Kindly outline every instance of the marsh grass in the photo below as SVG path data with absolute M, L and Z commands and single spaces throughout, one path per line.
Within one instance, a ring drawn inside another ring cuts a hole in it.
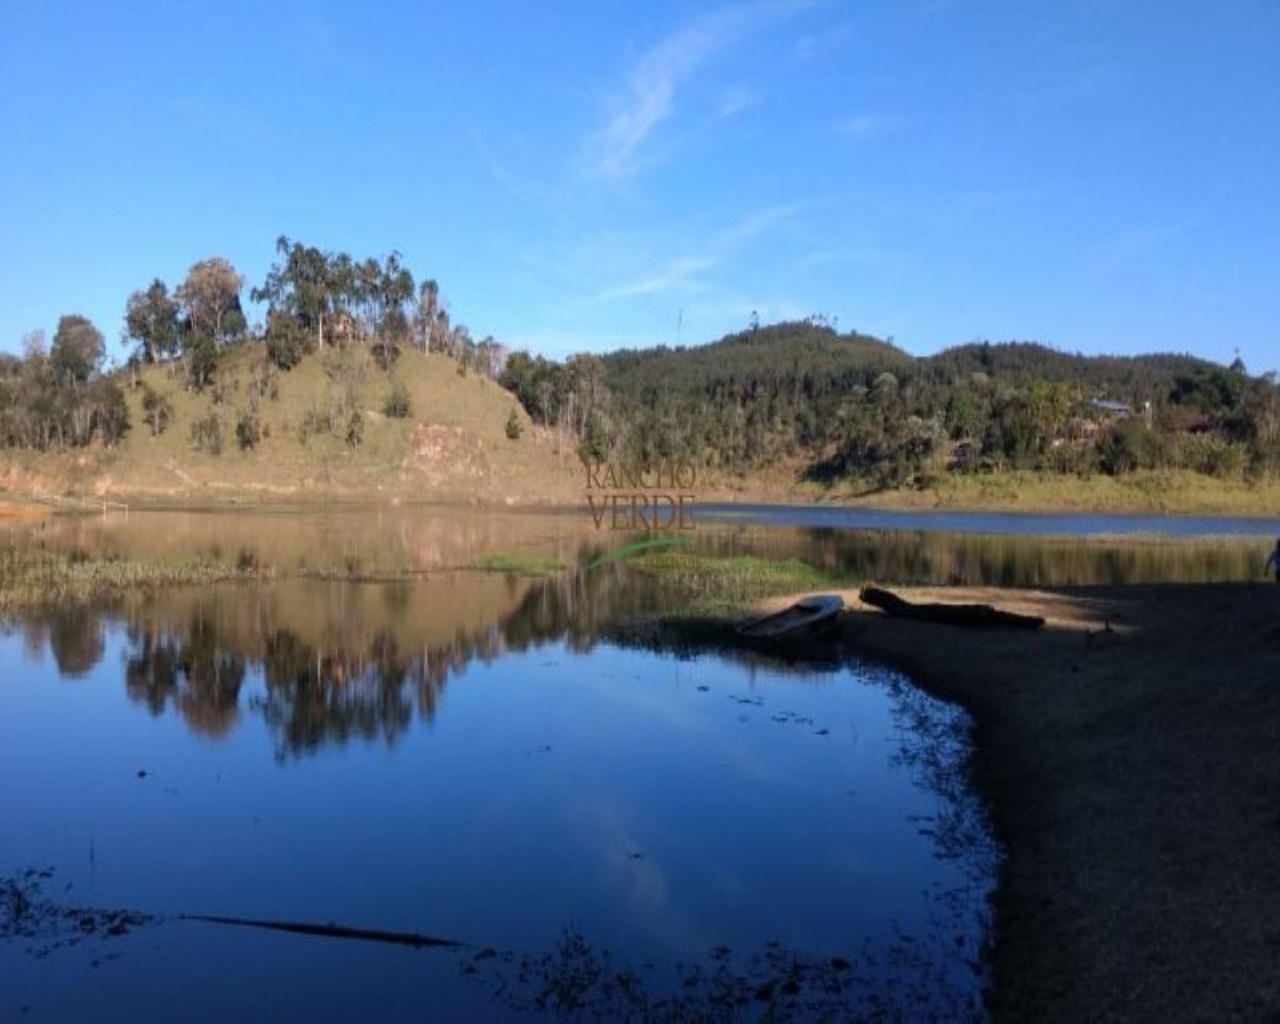
M 679 608 L 680 614 L 698 614 L 736 610 L 757 599 L 778 594 L 853 585 L 852 581 L 824 571 L 798 559 L 777 560 L 750 555 L 718 556 L 679 552 L 662 552 L 643 555 L 628 562 L 629 567 L 638 572 L 659 578 L 689 600 Z
M 81 552 L 10 545 L 0 549 L 0 614 L 11 614 L 17 611 L 85 603 L 134 589 L 180 584 L 199 585 L 238 580 L 257 580 L 271 577 L 274 573 L 251 566 L 226 564 L 199 558 L 158 558 L 138 560 L 92 558 Z
M 497 553 L 480 558 L 473 563 L 472 568 L 485 572 L 514 574 L 519 575 L 545 575 L 557 573 L 566 569 L 566 564 L 557 558 L 546 556 Z
M 425 574 L 420 570 L 366 566 L 359 558 L 350 557 L 340 564 L 323 568 L 301 567 L 288 572 L 260 564 L 252 553 L 242 552 L 234 561 L 208 556 L 158 556 L 131 558 L 93 556 L 78 549 L 58 549 L 11 543 L 0 548 L 0 615 L 87 603 L 136 590 L 178 585 L 199 586 L 228 582 L 261 582 L 289 577 L 324 581 L 398 583 L 419 579 Z M 497 554 L 478 559 L 470 568 L 481 572 L 531 576 L 553 575 L 568 568 L 558 558 L 536 555 Z

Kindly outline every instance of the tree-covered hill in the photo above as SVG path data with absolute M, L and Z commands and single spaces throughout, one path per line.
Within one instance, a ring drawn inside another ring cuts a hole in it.
M 805 321 L 772 325 L 733 334 L 708 345 L 675 348 L 625 349 L 603 356 L 612 389 L 633 394 L 671 389 L 693 392 L 727 381 L 750 382 L 772 377 L 814 382 L 839 382 L 870 369 L 879 371 L 898 368 L 915 361 L 907 353 L 879 339 L 857 334 L 841 335 L 828 326 Z
M 1106 397 L 1137 403 L 1170 393 L 1177 378 L 1209 373 L 1220 368 L 1211 362 L 1188 355 L 1150 354 L 1129 357 L 1111 356 L 1089 356 L 1063 352 L 1034 342 L 1015 342 L 996 344 L 981 342 L 952 347 L 922 361 L 940 380 L 969 378 L 976 373 L 984 373 L 1012 386 L 1025 386 L 1036 381 L 1077 384 L 1092 391 L 1095 397 Z
M 516 353 L 501 378 L 538 420 L 574 433 L 586 458 L 616 457 L 640 461 L 679 459 L 725 472 L 749 475 L 785 461 L 815 481 L 858 480 L 873 488 L 926 484 L 946 472 L 1000 472 L 1008 469 L 1122 475 L 1134 469 L 1180 468 L 1222 477 L 1272 476 L 1280 465 L 1280 395 L 1273 376 L 1251 377 L 1240 363 L 1227 367 L 1187 355 L 1083 356 L 1032 343 L 973 343 L 919 359 L 882 340 L 857 334 L 840 334 L 823 321 L 802 321 L 754 328 L 703 346 L 622 351 L 600 357 L 578 356 L 562 365 Z

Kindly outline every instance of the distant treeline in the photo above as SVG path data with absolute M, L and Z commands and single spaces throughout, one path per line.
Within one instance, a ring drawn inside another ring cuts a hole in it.
M 839 334 L 825 321 L 811 320 L 753 328 L 705 346 L 616 352 L 600 358 L 580 355 L 561 364 L 517 353 L 507 363 L 501 381 L 518 396 L 535 421 L 574 432 L 584 458 L 609 457 L 646 463 L 675 459 L 736 473 L 757 470 L 785 460 L 816 480 L 857 479 L 872 487 L 923 485 L 943 472 L 997 472 L 1007 469 L 1120 475 L 1137 469 L 1182 468 L 1222 477 L 1267 476 L 1280 469 L 1280 392 L 1273 374 L 1252 378 L 1238 360 L 1230 368 L 1190 356 L 1084 357 L 1029 343 L 969 344 L 917 359 L 883 341 L 855 333 Z

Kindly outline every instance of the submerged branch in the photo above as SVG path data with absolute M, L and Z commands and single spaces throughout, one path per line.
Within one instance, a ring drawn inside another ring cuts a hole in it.
M 191 914 L 181 914 L 178 919 L 234 926 L 248 927 L 322 937 L 384 943 L 417 947 L 461 947 L 463 942 L 415 933 L 354 928 L 331 924 L 303 923 Z

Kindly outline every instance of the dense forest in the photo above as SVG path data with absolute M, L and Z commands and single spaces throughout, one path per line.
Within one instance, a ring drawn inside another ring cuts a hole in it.
M 266 373 L 286 373 L 309 353 L 365 351 L 390 375 L 406 345 L 449 357 L 462 375 L 474 372 L 497 380 L 517 397 L 534 422 L 563 433 L 584 459 L 647 463 L 674 458 L 728 474 L 748 474 L 780 465 L 815 481 L 855 480 L 871 488 L 924 486 L 944 473 L 994 473 L 1014 469 L 1085 475 L 1172 467 L 1235 479 L 1272 477 L 1280 467 L 1280 391 L 1274 373 L 1252 377 L 1238 360 L 1228 367 L 1189 356 L 1086 357 L 1031 343 L 972 343 L 918 359 L 885 341 L 853 332 L 841 334 L 824 318 L 759 326 L 698 347 L 658 347 L 555 360 L 507 349 L 490 337 L 475 341 L 466 327 L 452 322 L 435 280 L 417 281 L 396 252 L 379 259 L 327 253 L 281 236 L 268 277 L 247 296 L 265 307 L 265 321 L 250 326 L 242 304 L 247 282 L 226 259 L 201 260 L 175 287 L 157 279 L 127 297 L 121 335 L 132 348 L 127 367 L 105 373 L 103 334 L 81 315 L 64 316 L 48 346 L 39 331 L 26 337 L 24 357 L 0 356 L 0 445 L 43 450 L 117 442 L 130 427 L 122 388 L 135 386 L 137 365 L 164 362 L 186 389 L 217 389 L 219 364 L 234 349 L 253 347 Z M 147 428 L 163 430 L 164 408 L 144 395 Z M 358 438 L 358 408 L 329 428 Z M 512 419 L 507 435 L 517 440 L 520 426 Z M 388 415 L 408 415 L 408 408 L 387 408 Z
M 582 356 L 560 364 L 522 356 L 509 359 L 503 378 L 536 420 L 561 425 L 577 434 L 584 456 L 610 455 L 645 462 L 672 457 L 739 474 L 787 460 L 813 480 L 857 479 L 874 488 L 925 484 L 942 472 L 998 472 L 1008 469 L 1120 475 L 1137 469 L 1181 468 L 1222 477 L 1268 477 L 1280 469 L 1280 392 L 1273 374 L 1252 378 L 1238 361 L 1229 368 L 1190 356 L 1084 357 L 1029 343 L 969 344 L 917 359 L 883 341 L 853 333 L 841 335 L 822 319 L 752 328 L 703 347 L 615 352 L 598 359 Z

